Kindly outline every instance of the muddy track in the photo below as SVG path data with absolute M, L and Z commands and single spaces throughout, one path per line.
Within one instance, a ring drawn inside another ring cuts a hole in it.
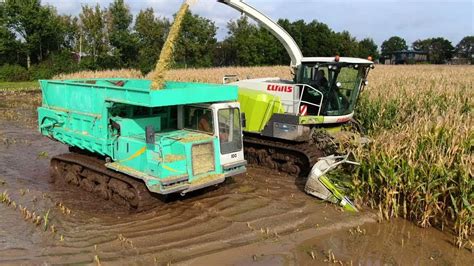
M 169 198 L 165 201 L 158 200 L 155 206 L 149 211 L 134 213 L 74 187 L 48 183 L 49 157 L 66 152 L 66 147 L 59 143 L 40 137 L 38 133 L 8 122 L 0 122 L 3 136 L 7 138 L 13 137 L 24 141 L 9 145 L 0 145 L 0 177 L 7 182 L 0 189 L 6 190 L 17 203 L 43 214 L 51 209 L 49 223 L 55 225 L 56 233 L 44 232 L 42 228 L 23 221 L 19 211 L 0 205 L 1 210 L 8 221 L 12 221 L 15 225 L 9 228 L 8 223 L 0 224 L 0 263 L 16 262 L 40 263 L 46 261 L 50 263 L 92 263 L 96 255 L 103 262 L 140 262 L 145 263 L 178 261 L 217 251 L 266 239 L 278 240 L 280 236 L 320 224 L 327 224 L 351 216 L 312 198 L 301 191 L 305 181 L 282 174 L 269 174 L 267 169 L 250 168 L 248 174 L 229 179 L 224 184 L 182 197 L 178 195 Z M 57 206 L 58 202 L 70 209 L 72 214 L 64 214 Z M 21 190 L 29 189 L 23 196 Z M 48 159 L 41 156 L 47 154 Z
M 6 191 L 17 208 L 0 203 L 0 264 L 89 264 L 108 263 L 158 265 L 180 262 L 214 254 L 223 262 L 242 256 L 250 263 L 257 249 L 251 249 L 249 253 L 231 252 L 222 254 L 218 253 L 264 242 L 280 249 L 289 250 L 288 241 L 300 241 L 293 237 L 309 231 L 325 231 L 324 244 L 345 243 L 331 237 L 331 232 L 338 230 L 347 236 L 348 226 L 353 226 L 354 222 L 371 216 L 368 212 L 354 214 L 343 212 L 333 205 L 326 204 L 307 195 L 302 191 L 306 180 L 256 167 L 250 167 L 248 173 L 229 179 L 222 185 L 191 193 L 183 197 L 177 195 L 164 200 L 158 200 L 151 210 L 138 213 L 129 211 L 111 202 L 96 197 L 75 187 L 49 183 L 49 166 L 51 157 L 68 151 L 64 145 L 42 137 L 35 129 L 36 122 L 34 109 L 37 99 L 30 102 L 26 99 L 21 99 L 21 103 L 6 103 L 7 106 L 18 106 L 11 110 L 1 109 L 0 111 L 11 111 L 15 114 L 4 119 L 0 118 L 0 138 L 6 141 L 0 142 L 0 193 Z M 48 212 L 47 226 L 34 224 L 23 217 L 20 206 L 43 217 Z M 296 253 L 311 259 L 303 248 Z M 342 224 L 346 225 L 333 230 L 333 224 Z M 300 259 L 311 265 L 316 261 Z M 316 262 L 323 263 L 324 257 Z M 367 254 L 373 253 L 369 248 Z

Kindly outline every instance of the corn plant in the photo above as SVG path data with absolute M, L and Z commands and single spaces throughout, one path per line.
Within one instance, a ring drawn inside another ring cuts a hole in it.
M 416 221 L 421 227 L 434 226 L 451 229 L 457 234 L 456 244 L 462 246 L 473 233 L 474 180 L 474 121 L 472 114 L 474 103 L 474 69 L 466 67 L 428 66 L 411 66 L 407 67 L 383 67 L 370 75 L 371 87 L 363 94 L 356 112 L 359 119 L 368 130 L 374 142 L 367 148 L 360 148 L 357 153 L 362 164 L 357 173 L 353 176 L 354 192 L 358 200 L 380 210 L 383 217 L 388 218 L 400 216 Z

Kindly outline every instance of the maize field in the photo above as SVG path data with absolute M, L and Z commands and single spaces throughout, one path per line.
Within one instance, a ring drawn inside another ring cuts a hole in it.
M 365 127 L 373 141 L 368 148 L 360 148 L 355 152 L 362 165 L 353 177 L 355 191 L 354 196 L 359 202 L 369 203 L 371 207 L 379 209 L 384 218 L 402 216 L 414 221 L 422 227 L 433 226 L 443 229 L 453 230 L 457 236 L 456 242 L 460 247 L 467 244 L 474 231 L 474 218 L 473 214 L 474 198 L 474 120 L 472 114 L 474 106 L 474 67 L 442 66 L 383 66 L 375 69 L 369 76 L 370 85 L 361 97 L 356 110 L 356 115 Z
M 474 105 L 474 66 L 435 66 L 429 65 L 407 66 L 390 66 L 378 65 L 369 75 L 369 85 L 361 95 L 356 111 L 356 117 L 363 125 L 372 141 L 367 147 L 359 147 L 353 150 L 362 166 L 352 176 L 353 197 L 359 205 L 366 205 L 379 210 L 381 217 L 387 219 L 400 216 L 413 221 L 422 227 L 434 226 L 455 233 L 457 246 L 472 244 L 472 237 L 474 230 L 474 120 L 472 116 Z M 290 78 L 291 74 L 288 66 L 275 66 L 273 67 L 238 67 L 199 69 L 181 69 L 168 71 L 165 76 L 166 80 L 221 83 L 224 74 L 238 74 L 240 78 L 277 77 Z M 129 70 L 106 73 L 110 77 L 132 77 L 143 78 L 138 71 Z M 101 73 L 82 72 L 56 77 L 62 79 L 71 78 L 102 77 Z M 150 78 L 154 73 L 150 73 L 146 78 Z

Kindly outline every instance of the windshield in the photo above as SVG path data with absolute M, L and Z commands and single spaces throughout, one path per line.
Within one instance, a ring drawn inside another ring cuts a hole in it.
M 213 118 L 212 110 L 200 107 L 184 106 L 184 128 L 203 132 L 212 134 L 214 133 Z
M 355 64 L 339 63 L 320 63 L 322 64 L 313 63 L 311 64 L 304 64 L 300 73 L 300 77 L 298 83 L 308 84 L 322 93 L 324 97 L 321 114 L 326 115 L 333 116 L 350 114 L 353 110 L 359 94 L 361 82 L 365 76 L 367 66 L 363 66 Z M 308 102 L 319 103 L 321 96 L 310 89 L 303 91 L 302 99 Z
M 352 112 L 355 106 L 356 101 L 359 94 L 359 90 L 362 79 L 359 75 L 359 70 L 352 67 L 345 67 L 340 69 L 340 72 L 336 73 L 337 76 L 335 77 L 336 81 L 334 88 L 334 92 L 332 96 L 329 100 L 329 105 L 327 109 L 328 115 L 331 112 L 341 115 L 348 114 Z
M 219 132 L 220 146 L 221 154 L 226 154 L 236 152 L 242 150 L 242 137 L 240 117 L 240 113 L 238 108 L 226 108 L 218 111 Z

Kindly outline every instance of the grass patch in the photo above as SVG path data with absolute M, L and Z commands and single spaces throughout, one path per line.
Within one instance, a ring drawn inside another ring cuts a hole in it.
M 24 82 L 0 82 L 0 91 L 13 91 L 32 90 L 37 90 L 39 89 L 39 85 L 38 81 L 26 81 Z

